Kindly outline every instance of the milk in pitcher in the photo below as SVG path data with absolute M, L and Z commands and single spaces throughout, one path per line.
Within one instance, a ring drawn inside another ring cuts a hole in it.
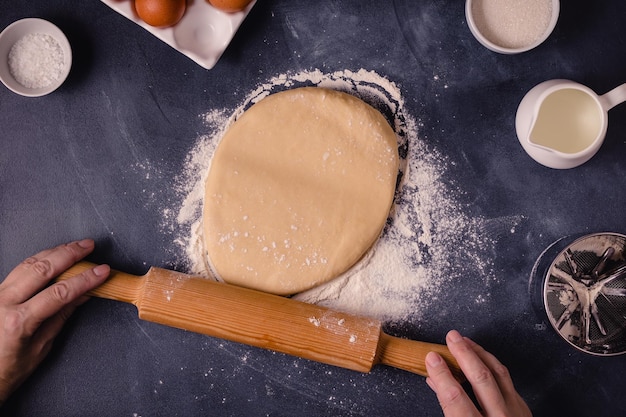
M 572 154 L 580 152 L 586 149 L 597 139 L 601 132 L 603 124 L 603 114 L 602 109 L 596 99 L 584 91 L 574 88 L 565 88 L 553 92 L 544 99 L 537 115 L 537 119 L 530 134 L 530 142 L 543 147 L 567 154 Z

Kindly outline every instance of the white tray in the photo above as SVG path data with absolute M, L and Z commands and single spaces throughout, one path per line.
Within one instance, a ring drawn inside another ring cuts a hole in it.
M 206 69 L 211 69 L 216 63 L 232 39 L 237 30 L 257 0 L 252 1 L 244 11 L 233 13 L 228 13 L 220 11 L 203 0 L 196 0 L 189 2 L 184 16 L 175 26 L 167 28 L 156 28 L 145 23 L 137 16 L 132 6 L 131 0 L 100 0 L 104 3 L 122 15 L 139 25 L 166 43 L 182 53 Z

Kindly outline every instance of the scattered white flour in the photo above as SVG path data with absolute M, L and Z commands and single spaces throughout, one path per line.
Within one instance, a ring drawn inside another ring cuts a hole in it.
M 319 327 L 320 325 L 320 320 L 315 317 L 310 317 L 309 320 L 309 322 L 313 324 L 314 326 Z
M 349 313 L 377 318 L 386 321 L 398 321 L 419 317 L 424 308 L 436 299 L 442 283 L 460 279 L 465 275 L 479 276 L 487 283 L 493 279 L 492 260 L 488 258 L 495 243 L 489 234 L 481 233 L 483 220 L 465 215 L 456 198 L 461 192 L 441 179 L 450 161 L 418 137 L 418 124 L 405 110 L 404 100 L 397 85 L 374 72 L 363 70 L 357 72 L 343 71 L 327 74 L 315 70 L 277 76 L 253 91 L 235 111 L 215 110 L 203 115 L 208 133 L 198 138 L 196 146 L 188 156 L 184 172 L 176 181 L 183 199 L 174 228 L 187 231 L 175 241 L 185 252 L 188 259 L 189 272 L 208 276 L 203 247 L 201 220 L 204 184 L 213 152 L 228 126 L 250 106 L 270 94 L 284 89 L 313 85 L 335 89 L 353 94 L 377 108 L 388 118 L 397 133 L 401 163 L 400 180 L 390 218 L 379 240 L 365 258 L 343 276 L 323 285 L 293 296 L 297 299 L 326 306 Z M 171 218 L 171 212 L 163 212 L 165 218 Z

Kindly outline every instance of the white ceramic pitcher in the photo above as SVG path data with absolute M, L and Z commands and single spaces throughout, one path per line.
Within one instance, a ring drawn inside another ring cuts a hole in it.
M 531 89 L 522 100 L 516 113 L 516 130 L 519 141 L 526 152 L 535 160 L 541 164 L 551 168 L 564 169 L 572 168 L 583 164 L 596 154 L 604 140 L 608 125 L 608 110 L 626 100 L 626 84 L 622 84 L 605 94 L 600 96 L 586 86 L 569 80 L 557 79 L 543 82 Z

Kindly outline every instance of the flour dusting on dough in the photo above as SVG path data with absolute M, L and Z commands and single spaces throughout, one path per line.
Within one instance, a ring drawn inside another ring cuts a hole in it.
M 392 322 L 421 318 L 421 314 L 429 304 L 437 300 L 441 286 L 467 275 L 480 276 L 486 284 L 494 280 L 492 255 L 495 241 L 491 235 L 482 233 L 486 220 L 465 214 L 459 202 L 462 191 L 442 179 L 450 161 L 436 149 L 419 138 L 417 121 L 407 112 L 399 86 L 374 72 L 363 70 L 355 72 L 346 70 L 328 74 L 314 70 L 291 74 L 282 74 L 261 85 L 247 96 L 239 107 L 234 110 L 211 111 L 203 116 L 208 132 L 197 139 L 196 145 L 188 156 L 184 172 L 177 180 L 182 202 L 176 221 L 176 227 L 186 232 L 175 241 L 186 254 L 189 272 L 209 276 L 204 254 L 201 219 L 204 185 L 212 154 L 228 126 L 250 106 L 270 94 L 286 89 L 307 86 L 320 86 L 353 94 L 378 109 L 390 122 L 398 138 L 401 164 L 398 187 L 389 220 L 379 240 L 364 258 L 352 269 L 339 278 L 295 296 L 299 300 L 327 306 L 337 310 Z

